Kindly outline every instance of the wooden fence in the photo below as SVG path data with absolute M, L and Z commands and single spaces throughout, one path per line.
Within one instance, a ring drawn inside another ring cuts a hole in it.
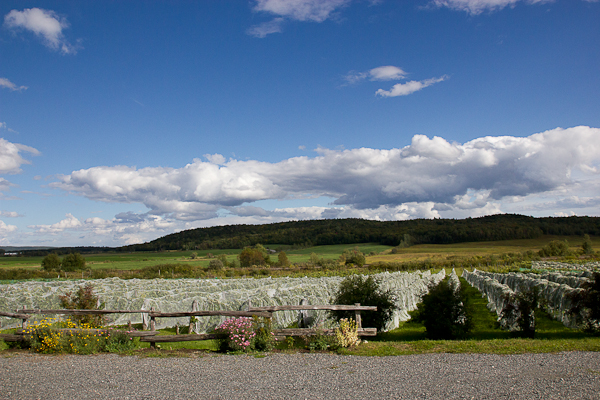
M 28 319 L 34 314 L 57 315 L 98 315 L 132 313 L 140 313 L 149 317 L 150 327 L 143 323 L 143 331 L 134 331 L 129 321 L 129 329 L 125 333 L 132 337 L 139 337 L 141 342 L 148 342 L 155 348 L 156 343 L 169 342 L 195 341 L 219 338 L 218 334 L 211 333 L 205 334 L 178 334 L 179 326 L 177 326 L 176 334 L 159 336 L 156 327 L 156 318 L 190 317 L 190 322 L 188 331 L 193 332 L 192 317 L 217 316 L 240 317 L 251 317 L 255 316 L 268 318 L 272 318 L 274 312 L 283 311 L 299 311 L 298 321 L 300 326 L 307 321 L 306 310 L 317 310 L 354 311 L 359 336 L 376 336 L 377 328 L 362 328 L 361 311 L 377 311 L 377 306 L 362 306 L 358 303 L 354 305 L 308 305 L 304 298 L 300 305 L 296 306 L 292 305 L 257 307 L 249 306 L 247 311 L 211 310 L 197 310 L 197 300 L 192 305 L 192 311 L 186 312 L 161 312 L 154 309 L 146 310 L 63 310 L 20 309 L 13 313 L 0 311 L 0 316 L 5 316 L 22 320 L 22 327 L 14 334 L 0 334 L 0 338 L 6 341 L 20 341 L 25 340 L 24 330 L 26 329 Z M 319 333 L 328 335 L 335 334 L 333 329 L 322 330 L 312 328 L 301 327 L 292 329 L 273 329 L 275 336 L 309 336 Z M 106 332 L 106 329 L 94 329 L 90 330 L 74 329 L 60 329 L 66 332 Z

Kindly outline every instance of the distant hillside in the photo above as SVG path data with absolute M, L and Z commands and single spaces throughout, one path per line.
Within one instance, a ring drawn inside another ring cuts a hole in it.
M 24 250 L 46 250 L 51 249 L 54 247 L 42 246 L 2 246 L 1 245 L 0 250 L 4 250 L 6 252 L 12 252 Z
M 545 235 L 581 236 L 585 234 L 600 235 L 600 217 L 581 217 L 539 218 L 510 214 L 501 214 L 478 218 L 469 218 L 460 220 L 448 219 L 422 219 L 402 221 L 377 221 L 358 219 L 339 219 L 296 221 L 261 225 L 232 225 L 193 229 L 171 234 L 147 243 L 121 247 L 116 251 L 148 251 L 241 248 L 259 243 L 295 246 L 306 246 L 363 243 L 377 243 L 395 246 L 408 237 L 413 244 L 436 244 L 534 238 Z

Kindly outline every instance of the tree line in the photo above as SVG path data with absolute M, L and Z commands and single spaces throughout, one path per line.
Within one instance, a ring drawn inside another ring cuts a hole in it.
M 477 218 L 458 219 L 421 219 L 402 221 L 378 221 L 359 219 L 340 219 L 297 221 L 259 225 L 232 225 L 193 229 L 172 234 L 146 243 L 120 247 L 119 251 L 197 250 L 243 248 L 261 243 L 276 244 L 294 247 L 310 247 L 320 245 L 330 245 L 364 243 L 379 243 L 384 245 L 397 246 L 409 239 L 410 244 L 445 244 L 517 239 L 531 239 L 546 235 L 581 236 L 585 234 L 600 235 L 600 217 L 578 217 L 538 218 L 512 214 L 501 214 Z

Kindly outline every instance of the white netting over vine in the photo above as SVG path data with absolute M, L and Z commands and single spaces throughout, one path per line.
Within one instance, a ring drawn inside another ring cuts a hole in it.
M 471 272 L 464 270 L 463 277 L 483 294 L 488 296 L 488 307 L 499 314 L 504 306 L 506 296 L 514 292 L 521 292 L 536 289 L 547 310 L 555 318 L 567 326 L 572 325 L 567 311 L 571 308 L 570 295 L 583 289 L 579 289 L 580 284 L 588 278 L 570 275 L 564 276 L 558 273 L 548 274 L 492 273 L 475 270 Z M 573 283 L 574 287 L 566 283 Z M 554 280 L 545 279 L 550 278 Z
M 59 295 L 75 291 L 89 282 L 93 285 L 94 291 L 105 305 L 105 309 L 136 310 L 148 310 L 152 307 L 162 312 L 190 311 L 193 300 L 198 300 L 198 310 L 246 310 L 250 299 L 252 306 L 298 305 L 303 298 L 307 298 L 309 304 L 330 304 L 331 299 L 338 289 L 343 277 L 333 277 L 311 278 L 298 278 L 228 279 L 161 279 L 143 280 L 137 279 L 125 280 L 114 278 L 86 281 L 29 281 L 0 285 L 0 310 L 11 312 L 24 307 L 28 309 L 60 309 Z M 427 291 L 429 282 L 438 282 L 446 276 L 444 270 L 433 275 L 429 271 L 382 273 L 374 276 L 381 281 L 382 290 L 392 290 L 398 309 L 386 330 L 396 328 L 399 322 L 409 319 L 408 311 L 415 309 L 416 305 Z M 274 323 L 278 328 L 288 326 L 297 320 L 297 312 L 275 312 Z M 125 324 L 130 320 L 134 323 L 142 323 L 142 314 L 109 314 L 111 324 Z M 200 317 L 197 326 L 200 332 L 212 329 L 222 321 L 225 317 Z M 163 327 L 189 324 L 189 318 L 157 318 L 157 327 Z M 1 316 L 2 327 L 16 327 L 21 321 Z M 314 317 L 318 324 L 325 322 L 326 312 L 315 312 Z M 41 320 L 44 316 L 35 315 L 30 321 Z

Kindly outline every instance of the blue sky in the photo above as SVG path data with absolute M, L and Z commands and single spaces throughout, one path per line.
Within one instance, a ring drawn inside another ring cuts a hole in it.
M 53 246 L 94 245 L 116 246 L 147 241 L 181 230 L 215 225 L 268 223 L 288 220 L 354 217 L 385 220 L 474 217 L 498 213 L 515 213 L 537 216 L 600 215 L 600 2 L 587 0 L 392 0 L 111 1 L 4 1 L 0 10 L 0 246 L 44 245 Z

